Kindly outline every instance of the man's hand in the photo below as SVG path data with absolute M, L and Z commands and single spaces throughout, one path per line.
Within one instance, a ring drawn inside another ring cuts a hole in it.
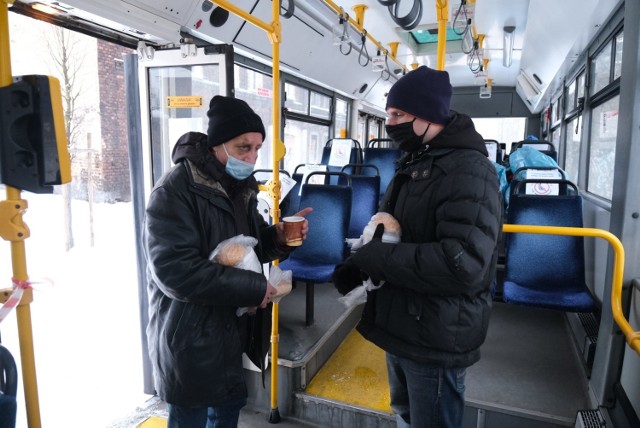
M 375 268 L 380 268 L 379 264 L 381 263 L 381 245 L 388 245 L 386 244 L 382 244 L 382 236 L 384 233 L 384 225 L 380 222 L 376 228 L 371 240 L 360 248 L 349 258 L 354 265 L 363 271 L 364 278 L 367 279 L 373 274 L 372 280 L 374 284 L 377 284 L 381 278 L 376 275 Z
M 349 260 L 348 258 L 344 263 L 339 264 L 336 266 L 332 275 L 332 282 L 340 294 L 345 295 L 358 286 L 362 284 L 363 280 L 360 269 Z
M 267 289 L 264 297 L 263 300 L 259 306 L 261 308 L 266 308 L 276 294 L 277 293 L 277 289 L 268 282 L 267 283 Z

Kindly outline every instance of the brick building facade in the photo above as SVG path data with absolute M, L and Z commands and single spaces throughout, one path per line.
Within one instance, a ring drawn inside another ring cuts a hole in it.
M 92 144 L 100 144 L 92 166 L 94 181 L 95 179 L 94 197 L 97 202 L 127 202 L 131 200 L 131 196 L 127 133 L 128 121 L 125 100 L 125 92 L 123 62 L 123 55 L 131 53 L 130 49 L 104 41 L 97 40 L 97 53 L 99 84 L 101 141 Z

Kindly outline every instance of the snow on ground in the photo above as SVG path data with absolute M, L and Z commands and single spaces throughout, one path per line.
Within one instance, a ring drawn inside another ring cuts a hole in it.
M 72 201 L 74 246 L 69 252 L 65 252 L 63 207 L 61 195 L 39 195 L 23 192 L 22 198 L 28 200 L 29 208 L 23 218 L 32 234 L 25 242 L 28 274 L 31 281 L 36 282 L 48 279 L 53 283 L 34 284 L 34 299 L 31 309 L 39 399 L 42 427 L 107 427 L 112 422 L 130 413 L 148 398 L 143 391 L 136 255 L 132 203 L 95 204 L 93 209 L 94 227 L 94 246 L 90 246 L 89 204 L 84 201 Z M 0 326 L 1 340 L 20 365 L 17 322 L 14 311 Z M 5 241 L 0 250 L 0 288 L 9 288 L 12 275 L 10 243 Z M 19 378 L 17 428 L 27 428 L 27 422 L 22 373 L 19 367 Z

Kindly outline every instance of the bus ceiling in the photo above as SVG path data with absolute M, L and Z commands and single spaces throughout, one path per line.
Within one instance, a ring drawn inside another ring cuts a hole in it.
M 531 112 L 537 114 L 557 90 L 565 74 L 621 0 L 569 0 L 551 3 L 537 0 L 467 0 L 463 11 L 459 0 L 447 2 L 447 11 L 439 11 L 436 5 L 443 5 L 442 1 L 422 1 L 422 10 L 416 15 L 409 1 L 398 17 L 392 17 L 388 9 L 375 0 L 282 0 L 281 70 L 331 88 L 347 96 L 383 107 L 387 90 L 402 73 L 419 64 L 437 68 L 437 34 L 439 13 L 448 17 L 444 67 L 449 73 L 453 87 L 477 87 L 481 97 L 490 97 L 492 87 L 515 88 Z M 16 0 L 10 10 L 54 23 L 134 48 L 141 42 L 155 48 L 176 47 L 189 38 L 209 43 L 229 43 L 240 54 L 267 64 L 271 62 L 271 43 L 265 32 L 208 0 L 116 0 L 107 2 L 99 0 Z M 266 22 L 271 22 L 271 0 L 234 0 L 234 5 Z M 356 5 L 366 5 L 356 14 Z M 358 25 L 349 25 L 349 19 L 358 21 Z

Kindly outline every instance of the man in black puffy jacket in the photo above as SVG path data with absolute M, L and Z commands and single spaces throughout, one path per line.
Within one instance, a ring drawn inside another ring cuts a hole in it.
M 243 374 L 242 353 L 246 351 L 254 363 L 262 368 L 269 343 L 257 350 L 249 332 L 256 330 L 270 330 L 270 301 L 276 290 L 263 274 L 211 262 L 208 257 L 220 242 L 241 234 L 258 238 L 254 251 L 262 263 L 287 256 L 294 247 L 286 246 L 282 225 L 269 226 L 257 210 L 257 184 L 251 174 L 265 136 L 265 130 L 260 118 L 244 101 L 228 97 L 216 96 L 210 101 L 208 134 L 190 132 L 181 137 L 174 148 L 172 159 L 177 164 L 157 182 L 150 196 L 146 211 L 143 240 L 148 269 L 149 321 L 147 332 L 156 392 L 169 406 L 168 428 L 195 428 L 209 426 L 236 426 L 241 408 L 246 404 L 247 392 Z M 236 310 L 240 307 L 260 307 L 255 315 L 237 317 Z M 303 228 L 303 240 L 308 230 L 306 219 Z M 305 216 L 311 209 L 307 209 L 297 214 Z
M 480 360 L 479 346 L 485 341 L 491 307 L 490 285 L 495 275 L 502 206 L 496 170 L 488 158 L 484 140 L 475 130 L 470 117 L 449 110 L 452 91 L 448 73 L 423 66 L 408 73 L 396 82 L 388 94 L 386 110 L 389 116 L 386 132 L 402 150 L 407 152 L 382 201 L 381 210 L 391 213 L 401 224 L 403 240 L 398 244 L 385 243 L 375 237 L 335 270 L 334 283 L 341 293 L 347 293 L 357 284 L 359 275 L 369 276 L 374 281 L 385 280 L 383 287 L 369 293 L 358 330 L 363 336 L 386 351 L 392 408 L 397 415 L 398 426 L 431 427 L 459 427 L 463 421 L 465 368 Z

